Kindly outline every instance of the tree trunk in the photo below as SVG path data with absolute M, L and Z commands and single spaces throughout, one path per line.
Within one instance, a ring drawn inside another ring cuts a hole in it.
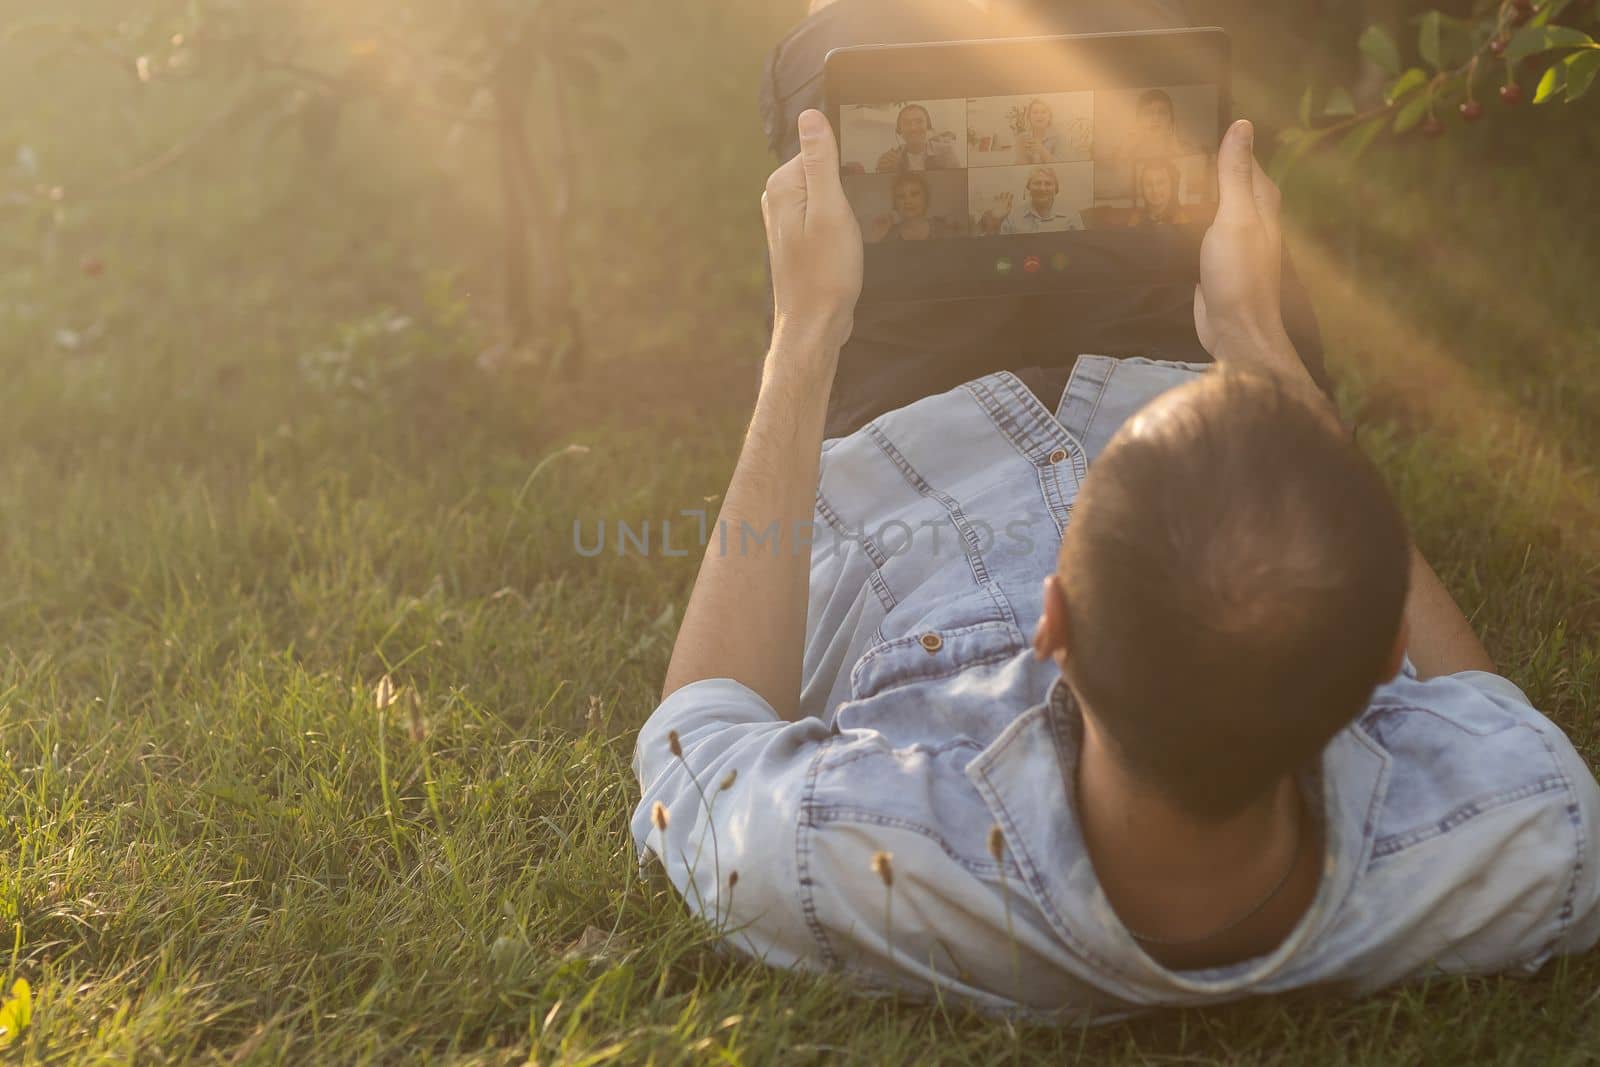
M 551 194 L 553 220 L 549 231 L 553 246 L 549 257 L 552 273 L 549 282 L 551 309 L 558 323 L 562 342 L 557 352 L 558 368 L 566 377 L 576 377 L 580 372 L 585 354 L 581 320 L 574 296 L 569 264 L 572 245 L 573 202 L 576 185 L 576 159 L 568 124 L 568 101 L 562 81 L 546 62 L 542 67 L 549 105 L 552 135 L 553 178 Z M 532 178 L 531 165 L 527 171 Z
M 503 71 L 496 77 L 493 91 L 496 108 L 496 148 L 499 165 L 503 216 L 503 297 L 508 350 L 514 352 L 530 342 L 533 330 L 533 318 L 529 297 L 529 223 L 526 199 L 529 191 L 521 173 L 519 160 L 525 134 L 525 90 L 518 87 L 511 72 Z

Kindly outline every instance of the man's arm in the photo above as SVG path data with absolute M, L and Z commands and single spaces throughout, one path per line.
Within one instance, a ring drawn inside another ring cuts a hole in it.
M 1410 586 L 1403 617 L 1408 634 L 1407 654 L 1420 679 L 1468 671 L 1496 672 L 1496 667 L 1462 611 L 1419 550 L 1413 547 L 1410 575 Z
M 663 699 L 686 684 L 710 677 L 730 677 L 754 690 L 787 719 L 795 716 L 800 688 L 810 561 L 807 538 L 796 530 L 808 530 L 814 508 L 824 416 L 837 348 L 814 334 L 781 337 L 775 333 L 748 433 L 684 615 L 663 688 Z
M 826 406 L 841 345 L 848 336 L 862 275 L 861 234 L 841 187 L 836 141 L 822 113 L 810 109 L 799 117 L 801 153 L 773 173 L 762 199 L 774 279 L 775 327 L 750 428 L 687 606 L 664 684 L 663 699 L 687 684 L 709 678 L 733 678 L 758 694 L 782 717 L 793 720 L 798 712 L 809 579 L 811 530 Z
M 1291 386 L 1312 406 L 1339 417 L 1302 363 L 1283 325 L 1279 302 L 1282 253 L 1279 191 L 1253 156 L 1253 127 L 1243 119 L 1229 128 L 1218 154 L 1219 208 L 1201 249 L 1201 283 L 1195 291 L 1195 320 L 1200 341 L 1218 362 L 1250 367 L 1273 375 Z M 1413 547 L 1409 591 L 1403 617 L 1408 636 L 1407 652 L 1420 678 L 1474 670 L 1494 672 L 1494 665 L 1462 612 L 1419 551 Z

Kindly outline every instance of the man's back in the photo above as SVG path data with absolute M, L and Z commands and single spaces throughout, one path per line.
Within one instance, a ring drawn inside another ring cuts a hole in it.
M 1312 906 L 1274 952 L 1229 968 L 1176 972 L 1159 966 L 1132 938 L 1103 894 L 1081 835 L 1071 787 L 1080 717 L 1055 665 L 1031 657 L 1023 625 L 1040 614 L 1039 576 L 1049 571 L 1088 465 L 1126 418 L 1159 392 L 1195 377 L 1196 367 L 1084 357 L 1054 413 L 1010 375 L 993 375 L 887 415 L 825 448 L 817 502 L 800 722 L 785 724 L 751 690 L 725 679 L 700 682 L 675 692 L 641 733 L 638 766 L 645 793 L 633 825 L 639 844 L 659 854 L 690 905 L 734 931 L 733 941 L 776 964 L 847 968 L 895 985 L 954 990 L 996 1007 L 1014 1002 L 1076 1016 L 1107 1016 L 1157 1004 L 1198 1003 L 1323 983 L 1356 992 L 1421 972 L 1532 969 L 1553 952 L 1585 947 L 1599 935 L 1593 834 L 1600 817 L 1595 782 L 1567 741 L 1506 680 L 1478 672 L 1421 682 L 1404 675 L 1379 688 L 1366 712 L 1329 744 L 1319 767 L 1299 777 L 1308 810 L 1320 818 L 1327 857 Z M 651 827 L 655 802 L 665 806 L 665 833 Z M 714 788 L 735 767 L 740 772 L 725 793 Z M 714 811 L 716 846 L 705 827 Z

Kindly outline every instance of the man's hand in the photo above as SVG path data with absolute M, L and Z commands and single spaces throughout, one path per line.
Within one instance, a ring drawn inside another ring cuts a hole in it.
M 816 340 L 832 359 L 849 335 L 862 282 L 863 256 L 861 231 L 840 182 L 838 148 L 832 131 L 822 112 L 812 109 L 798 116 L 801 152 L 771 174 L 761 202 L 768 239 L 775 297 L 775 335 L 790 335 Z
M 1200 282 L 1195 291 L 1194 316 L 1200 342 L 1214 359 L 1269 370 L 1305 373 L 1282 324 L 1280 304 L 1281 267 L 1280 192 L 1253 156 L 1253 128 L 1249 120 L 1239 120 L 1228 129 L 1218 153 L 1219 205 L 1215 218 L 1204 238 L 1201 251 Z

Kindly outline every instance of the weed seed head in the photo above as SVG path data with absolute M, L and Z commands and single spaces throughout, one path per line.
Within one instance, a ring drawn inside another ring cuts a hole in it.
M 893 880 L 892 854 L 881 850 L 874 853 L 871 863 L 871 868 L 886 887 L 892 888 Z

